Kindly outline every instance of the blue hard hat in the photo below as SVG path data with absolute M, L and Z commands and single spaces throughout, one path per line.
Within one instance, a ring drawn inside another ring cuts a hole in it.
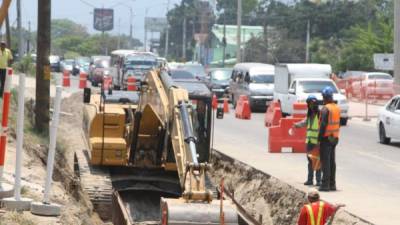
M 333 87 L 328 86 L 326 87 L 322 90 L 322 95 L 324 99 L 332 99 L 333 97 L 333 92 L 334 92 L 332 88 Z
M 307 103 L 314 102 L 318 101 L 317 100 L 316 96 L 312 95 L 309 95 L 306 100 Z

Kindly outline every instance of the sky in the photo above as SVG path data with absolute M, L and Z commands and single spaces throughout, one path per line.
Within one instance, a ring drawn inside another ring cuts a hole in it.
M 121 34 L 129 35 L 129 29 L 130 23 L 129 19 L 130 13 L 130 9 L 126 5 L 131 6 L 134 14 L 133 21 L 133 37 L 143 41 L 144 37 L 144 20 L 146 8 L 148 9 L 147 17 L 165 17 L 167 9 L 167 0 L 87 0 L 52 0 L 52 19 L 66 18 L 71 20 L 86 27 L 90 33 L 100 32 L 93 29 L 93 6 L 106 8 L 109 7 L 114 6 L 114 30 L 110 32 L 117 35 L 120 27 Z M 22 27 L 28 28 L 28 22 L 31 21 L 31 30 L 37 30 L 37 4 L 38 0 L 21 0 Z M 10 23 L 12 26 L 16 26 L 16 0 L 13 0 L 9 10 L 10 16 Z M 170 0 L 170 8 L 172 8 L 174 4 L 179 4 L 182 0 Z M 118 21 L 120 21 L 120 26 L 118 26 Z M 125 5 L 119 4 L 117 3 L 122 3 Z

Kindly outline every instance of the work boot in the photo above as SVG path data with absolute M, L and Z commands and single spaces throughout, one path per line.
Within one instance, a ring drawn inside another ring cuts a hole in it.
M 325 186 L 320 186 L 319 191 L 322 192 L 329 192 L 330 190 L 330 188 Z
M 337 189 L 336 190 L 336 185 L 332 185 L 334 186 L 330 186 L 330 191 L 336 191 Z
M 307 180 L 304 184 L 304 185 L 309 186 L 313 185 L 313 181 Z
M 319 181 L 317 181 L 316 184 L 316 186 L 321 186 L 321 182 Z

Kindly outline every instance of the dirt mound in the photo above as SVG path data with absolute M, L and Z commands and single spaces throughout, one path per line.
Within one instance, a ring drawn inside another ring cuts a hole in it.
M 212 172 L 215 184 L 224 177 L 225 185 L 230 192 L 234 194 L 235 198 L 253 217 L 258 219 L 262 215 L 262 224 L 267 225 L 284 225 L 297 224 L 297 219 L 301 208 L 306 201 L 306 194 L 303 192 L 265 173 L 255 169 L 241 162 L 214 150 L 212 160 Z M 343 210 L 339 210 L 332 225 L 370 225 L 370 223 L 365 222 Z

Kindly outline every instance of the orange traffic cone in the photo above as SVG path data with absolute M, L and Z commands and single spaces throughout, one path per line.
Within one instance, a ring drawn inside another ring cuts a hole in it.
M 224 111 L 224 113 L 229 113 L 229 108 L 228 101 L 225 97 L 224 99 L 223 105 Z
M 212 100 L 212 108 L 215 109 L 218 107 L 218 101 L 216 96 L 214 93 Z
M 63 72 L 63 87 L 70 87 L 70 76 L 69 71 L 65 70 Z

